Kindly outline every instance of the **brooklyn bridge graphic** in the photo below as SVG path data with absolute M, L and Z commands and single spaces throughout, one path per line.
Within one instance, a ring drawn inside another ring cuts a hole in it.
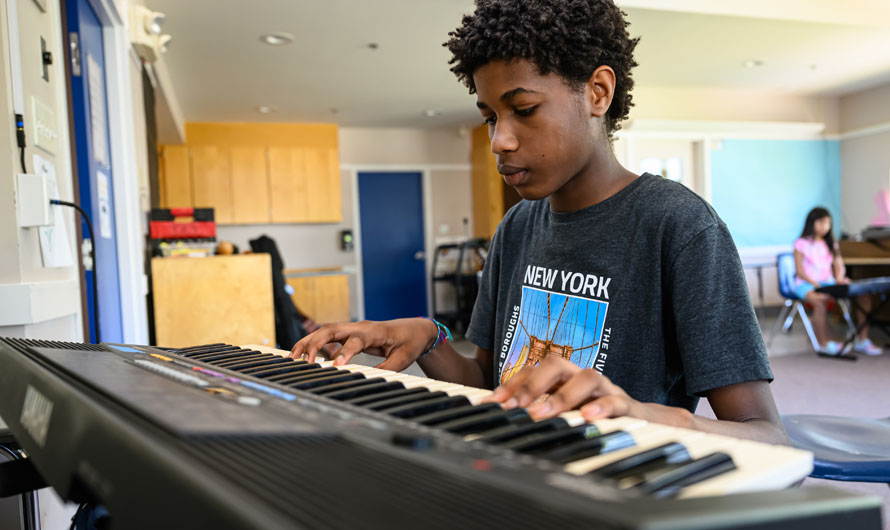
M 519 319 L 510 348 L 501 370 L 501 385 L 508 380 L 526 365 L 536 365 L 548 355 L 556 355 L 569 360 L 582 368 L 593 367 L 599 353 L 604 324 L 609 302 L 553 293 L 524 285 L 522 292 Z

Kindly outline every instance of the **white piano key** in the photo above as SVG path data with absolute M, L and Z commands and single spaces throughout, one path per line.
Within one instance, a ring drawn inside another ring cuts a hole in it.
M 731 447 L 722 447 L 713 449 L 728 453 L 732 457 L 737 469 L 690 486 L 681 491 L 679 497 L 684 498 L 709 496 L 787 488 L 809 475 L 813 467 L 813 458 L 812 453 L 783 446 L 777 446 L 744 440 L 736 440 Z

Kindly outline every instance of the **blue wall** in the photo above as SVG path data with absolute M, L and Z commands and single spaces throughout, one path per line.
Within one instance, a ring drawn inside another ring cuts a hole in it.
M 840 142 L 833 140 L 723 140 L 721 149 L 711 151 L 712 192 L 712 205 L 729 227 L 737 247 L 747 247 L 773 245 L 791 245 L 800 234 L 807 213 L 815 206 L 825 206 L 832 214 L 835 235 L 840 236 L 841 205 L 840 162 Z

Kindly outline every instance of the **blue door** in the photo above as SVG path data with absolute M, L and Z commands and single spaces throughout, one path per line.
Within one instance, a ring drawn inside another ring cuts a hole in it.
M 364 291 L 365 318 L 371 320 L 386 320 L 398 318 L 423 316 L 427 314 L 426 269 L 423 212 L 422 177 L 420 172 L 360 172 L 358 177 L 361 242 Z
M 114 180 L 111 171 L 102 28 L 101 23 L 87 0 L 73 0 L 67 3 L 67 19 L 72 55 L 72 70 L 71 83 L 80 205 L 91 218 L 96 239 L 93 243 L 97 260 L 96 276 L 91 269 L 86 271 L 86 286 L 90 340 L 95 342 L 93 306 L 98 302 L 100 335 L 103 342 L 123 342 L 113 194 Z M 98 275 L 98 301 L 93 299 L 92 285 Z M 82 227 L 83 238 L 89 237 L 86 227 Z

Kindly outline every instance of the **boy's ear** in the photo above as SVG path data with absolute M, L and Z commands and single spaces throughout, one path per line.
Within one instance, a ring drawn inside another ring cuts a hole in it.
M 590 112 L 591 116 L 601 118 L 605 115 L 609 108 L 614 95 L 616 78 L 615 74 L 611 67 L 605 65 L 601 65 L 594 70 L 587 83 L 588 102 L 590 107 Z

